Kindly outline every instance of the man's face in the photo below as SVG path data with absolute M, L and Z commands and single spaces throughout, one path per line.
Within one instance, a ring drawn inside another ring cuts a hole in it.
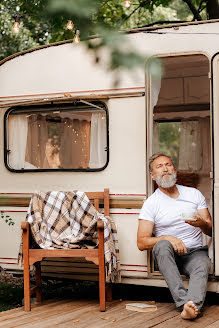
M 169 188 L 175 185 L 176 181 L 176 171 L 171 159 L 165 156 L 160 156 L 154 160 L 152 164 L 152 169 L 151 173 L 150 173 L 153 180 L 160 186 L 164 188 Z

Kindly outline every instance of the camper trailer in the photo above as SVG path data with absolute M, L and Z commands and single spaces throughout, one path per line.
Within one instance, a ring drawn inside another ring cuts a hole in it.
M 138 251 L 136 240 L 139 213 L 145 199 L 152 193 L 155 187 L 151 182 L 148 166 L 148 158 L 155 151 L 165 151 L 173 157 L 178 171 L 178 183 L 198 188 L 204 195 L 213 218 L 213 238 L 203 236 L 204 243 L 209 245 L 212 266 L 208 287 L 209 291 L 219 292 L 219 99 L 219 19 L 211 21 L 176 24 L 160 27 L 139 28 L 127 32 L 126 37 L 132 45 L 132 49 L 137 49 L 147 59 L 151 56 L 159 58 L 163 68 L 163 75 L 156 79 L 143 69 L 134 72 L 128 71 L 121 71 L 118 86 L 114 86 L 114 74 L 101 65 L 95 65 L 93 55 L 82 42 L 76 45 L 69 41 L 52 44 L 28 50 L 11 56 L 0 62 L 0 117 L 1 121 L 0 174 L 1 178 L 0 195 L 1 216 L 0 221 L 0 266 L 12 273 L 17 273 L 22 269 L 17 263 L 18 252 L 21 238 L 20 224 L 25 218 L 31 194 L 40 190 L 64 190 L 101 191 L 105 188 L 110 188 L 110 214 L 117 226 L 120 252 L 122 283 L 157 286 L 167 286 L 156 267 L 150 251 Z M 96 264 L 79 259 L 62 259 L 45 259 L 42 263 L 42 275 L 46 277 L 61 277 L 75 279 L 98 279 Z

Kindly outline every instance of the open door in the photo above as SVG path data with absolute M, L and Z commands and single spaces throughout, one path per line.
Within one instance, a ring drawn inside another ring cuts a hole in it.
M 203 54 L 180 54 L 176 55 L 160 57 L 163 67 L 163 75 L 160 80 L 153 81 L 149 75 L 147 85 L 147 160 L 152 153 L 162 152 L 170 155 L 177 170 L 177 184 L 197 188 L 204 195 L 210 212 L 212 213 L 212 191 L 213 187 L 211 178 L 212 166 L 211 156 L 212 152 L 211 137 L 211 119 L 210 100 L 209 59 Z M 203 234 L 203 244 L 209 246 L 209 253 L 211 260 L 211 273 L 213 273 L 213 259 L 211 238 Z M 218 184 L 217 198 L 216 202 L 218 207 L 216 217 L 218 217 L 218 231 L 216 232 L 219 237 L 219 146 L 214 145 L 218 150 L 218 171 L 217 175 L 218 179 L 216 185 Z M 149 170 L 147 170 L 147 196 L 149 196 L 157 186 L 151 180 Z M 217 67 L 217 86 L 215 82 L 215 91 L 219 86 L 219 56 L 218 54 Z M 215 128 L 218 134 L 215 140 L 219 140 L 219 117 L 214 120 L 218 122 Z M 153 270 L 153 258 L 151 264 L 151 274 L 157 274 L 155 266 Z M 218 116 L 219 116 L 218 97 L 215 109 Z M 219 252 L 218 254 L 218 275 L 219 273 Z M 219 239 L 218 242 L 218 250 L 219 248 Z
M 214 239 L 213 237 L 214 243 L 214 268 L 215 276 L 219 276 L 219 144 L 218 146 L 219 140 L 219 53 L 216 53 L 212 59 L 212 98 L 213 110 L 212 108 L 213 114 L 213 131 L 212 136 L 213 134 L 214 164 L 214 194 L 214 229 L 213 233 Z

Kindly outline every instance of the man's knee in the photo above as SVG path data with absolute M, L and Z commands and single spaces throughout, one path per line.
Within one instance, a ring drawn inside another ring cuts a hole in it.
M 211 263 L 210 259 L 207 255 L 206 257 L 200 258 L 199 258 L 197 262 L 197 266 L 196 270 L 198 271 L 202 271 L 203 273 L 208 275 L 209 271 L 210 271 Z
M 152 250 L 154 256 L 161 255 L 168 255 L 168 254 L 173 252 L 173 247 L 171 243 L 167 240 L 163 240 L 159 241 L 153 248 L 153 252 Z

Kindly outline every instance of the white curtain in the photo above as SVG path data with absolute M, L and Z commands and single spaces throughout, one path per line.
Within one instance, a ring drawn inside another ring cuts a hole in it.
M 157 122 L 154 122 L 153 137 L 153 153 L 156 153 L 160 151 L 159 133 L 159 126 Z
M 183 121 L 180 125 L 180 134 L 179 157 L 179 162 L 178 169 L 181 170 L 200 170 L 202 166 L 202 147 L 201 140 L 200 125 L 199 121 Z
M 9 158 L 9 163 L 8 161 L 9 166 L 13 169 L 21 169 L 25 167 L 25 158 L 27 139 L 28 123 L 27 118 L 23 115 L 11 115 L 9 118 L 8 122 L 9 132 L 9 151 L 10 149 Z
M 199 120 L 200 124 L 201 135 L 202 151 L 203 155 L 204 153 L 202 165 L 202 170 L 205 172 L 209 172 L 211 169 L 211 142 L 210 138 L 211 134 L 210 127 L 210 117 L 204 117 L 206 118 L 202 118 Z
M 158 101 L 158 99 L 161 87 L 161 78 L 157 78 L 156 80 L 151 80 L 151 108 L 153 112 L 155 107 Z M 156 153 L 160 151 L 159 138 L 159 134 L 158 125 L 155 121 L 153 124 L 153 153 Z
M 89 168 L 99 168 L 103 167 L 106 163 L 107 153 L 105 149 L 107 145 L 106 138 L 106 118 L 105 113 L 99 113 L 92 113 L 91 122 L 90 143 L 90 155 Z
M 154 108 L 156 105 L 157 104 L 160 91 L 161 87 L 161 78 L 155 78 L 157 79 L 152 79 L 151 82 L 151 107 L 154 111 Z

